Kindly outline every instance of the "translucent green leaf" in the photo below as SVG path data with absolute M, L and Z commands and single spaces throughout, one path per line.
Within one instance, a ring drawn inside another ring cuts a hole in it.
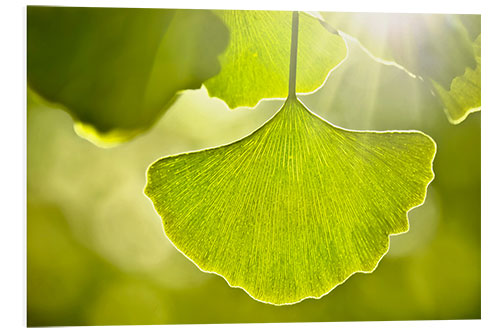
M 420 132 L 385 132 L 351 131 L 336 127 L 315 115 L 295 98 L 289 98 L 275 116 L 252 134 L 236 142 L 220 147 L 163 158 L 151 165 L 147 174 L 148 183 L 145 190 L 163 221 L 166 234 L 177 248 L 204 270 L 222 275 L 230 285 L 241 287 L 257 300 L 277 304 L 293 303 L 309 297 L 320 297 L 339 285 L 355 272 L 371 272 L 388 249 L 389 235 L 406 232 L 408 228 L 407 214 L 410 209 L 421 204 L 424 200 L 429 182 L 433 179 L 432 162 L 436 148 L 432 139 Z
M 216 13 L 230 29 L 230 39 L 228 49 L 220 56 L 221 66 L 221 72 L 204 83 L 210 96 L 219 98 L 225 101 L 230 108 L 241 106 L 253 107 L 263 98 L 286 98 L 288 91 L 289 55 L 291 22 L 290 20 L 291 12 L 281 11 L 216 11 Z M 312 92 L 321 86 L 331 70 L 341 62 L 346 56 L 346 48 L 344 40 L 337 34 L 327 31 L 316 17 L 301 12 L 300 17 L 297 75 L 297 93 L 303 93 Z
M 480 77 L 480 65 L 477 61 L 476 48 L 474 42 L 480 29 L 480 15 L 412 14 L 352 13 L 343 13 L 325 12 L 321 14 L 329 24 L 359 40 L 373 56 L 383 61 L 393 62 L 403 67 L 412 74 L 423 79 L 440 99 L 448 114 L 462 114 L 462 116 L 449 116 L 450 122 L 457 123 L 466 118 L 467 110 L 462 109 L 467 104 L 481 107 L 480 94 L 470 93 L 457 97 L 460 93 L 457 89 L 464 90 L 465 79 L 459 79 L 460 83 L 455 82 L 456 78 L 463 76 L 470 78 L 468 72 L 477 70 Z M 456 110 L 457 106 L 450 107 L 450 97 L 446 97 L 442 92 L 451 90 L 457 91 L 453 99 L 460 99 L 460 110 Z M 475 90 L 480 89 L 480 80 L 473 84 L 479 83 L 479 87 L 471 87 Z M 440 86 L 440 90 L 436 89 L 436 84 Z
M 43 98 L 68 110 L 75 119 L 80 133 L 101 144 L 113 144 L 127 140 L 147 129 L 162 115 L 181 90 L 199 88 L 202 82 L 217 73 L 220 68 L 216 56 L 226 48 L 228 32 L 222 21 L 209 11 L 197 10 L 51 7 L 29 7 L 27 12 L 27 38 L 28 56 L 27 61 L 28 83 Z
M 464 75 L 456 77 L 452 82 L 449 90 L 445 89 L 438 83 L 434 81 L 432 82 L 435 90 L 444 105 L 446 113 L 450 122 L 456 124 L 461 122 L 472 112 L 480 111 L 481 107 L 481 36 L 479 35 L 476 40 L 474 46 L 476 61 L 476 65 L 475 69 L 467 68 Z

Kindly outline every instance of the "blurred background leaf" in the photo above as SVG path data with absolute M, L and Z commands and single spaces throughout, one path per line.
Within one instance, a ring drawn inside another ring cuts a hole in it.
M 225 49 L 228 39 L 228 31 L 224 24 L 211 11 L 201 10 L 103 8 L 50 7 L 29 6 L 27 16 L 28 84 L 46 100 L 68 110 L 78 123 L 77 127 L 80 134 L 101 145 L 112 145 L 128 140 L 152 126 L 174 101 L 179 91 L 199 88 L 202 82 L 219 72 L 217 55 Z
M 230 30 L 230 40 L 227 50 L 220 56 L 221 70 L 219 74 L 205 82 L 209 95 L 224 100 L 231 109 L 241 106 L 254 107 L 262 98 L 287 98 L 290 56 L 292 11 L 234 11 L 224 10 L 215 12 L 224 22 Z M 332 69 L 340 63 L 346 56 L 346 48 L 344 40 L 339 35 L 327 31 L 316 17 L 300 12 L 300 21 L 298 39 L 297 72 L 297 93 L 305 93 L 313 91 L 321 86 Z
M 458 123 L 464 120 L 469 113 L 480 109 L 481 101 L 480 88 L 480 51 L 478 59 L 477 44 L 477 38 L 481 30 L 481 15 L 421 14 L 348 13 L 324 12 L 322 15 L 329 24 L 355 38 L 373 55 L 386 61 L 392 61 L 402 66 L 411 73 L 422 78 L 430 90 L 438 96 L 452 123 Z M 466 74 L 467 80 L 461 79 L 452 86 L 452 81 Z M 474 71 L 479 73 L 473 77 L 465 71 Z M 444 95 L 443 91 L 448 91 L 452 90 L 451 94 Z M 474 93 L 467 93 L 472 89 Z
M 474 44 L 474 54 L 475 52 L 476 65 L 475 69 L 467 68 L 464 74 L 453 79 L 449 90 L 444 89 L 439 83 L 433 81 L 434 90 L 440 98 L 445 108 L 449 121 L 454 124 L 462 122 L 467 117 L 469 113 L 473 112 L 480 111 L 481 107 L 481 35 L 478 35 Z

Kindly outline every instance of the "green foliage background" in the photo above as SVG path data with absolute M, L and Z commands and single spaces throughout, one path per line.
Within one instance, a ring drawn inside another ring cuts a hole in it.
M 431 136 L 437 142 L 438 150 L 434 163 L 435 180 L 430 185 L 425 204 L 409 212 L 410 230 L 407 234 L 392 237 L 390 250 L 373 274 L 356 274 L 320 300 L 307 299 L 296 305 L 278 307 L 257 302 L 240 289 L 229 288 L 221 277 L 201 272 L 169 243 L 164 234 L 160 219 L 143 193 L 146 169 L 152 162 L 163 156 L 224 144 L 240 138 L 255 130 L 278 110 L 283 101 L 263 101 L 255 109 L 239 108 L 231 112 L 221 100 L 209 98 L 206 89 L 185 92 L 151 130 L 131 141 L 112 149 L 99 148 L 75 134 L 71 117 L 61 110 L 44 105 L 32 92 L 28 90 L 27 135 L 27 208 L 28 214 L 27 305 L 29 326 L 135 324 L 239 323 L 252 322 L 448 319 L 480 318 L 480 112 L 473 113 L 460 125 L 451 125 L 437 100 L 418 82 L 399 69 L 376 62 L 365 54 L 355 42 L 349 41 L 349 57 L 316 93 L 301 98 L 310 109 L 336 125 L 352 129 L 392 130 L 418 129 Z

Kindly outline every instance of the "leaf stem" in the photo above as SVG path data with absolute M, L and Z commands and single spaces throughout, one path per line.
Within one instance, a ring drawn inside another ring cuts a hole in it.
M 297 58 L 298 38 L 298 34 L 299 16 L 298 11 L 294 11 L 292 18 L 292 32 L 291 39 L 290 58 L 289 81 L 289 86 L 288 99 L 296 99 L 296 74 Z

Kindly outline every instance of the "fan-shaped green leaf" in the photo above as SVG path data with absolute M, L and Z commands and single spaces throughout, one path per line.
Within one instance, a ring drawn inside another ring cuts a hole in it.
M 432 162 L 436 150 L 434 141 L 421 132 L 373 132 L 351 131 L 333 126 L 312 113 L 295 98 L 289 98 L 279 112 L 257 131 L 239 141 L 220 147 L 163 158 L 151 165 L 147 174 L 148 181 L 145 191 L 163 220 L 166 233 L 175 246 L 204 270 L 220 274 L 233 286 L 241 287 L 258 300 L 275 304 L 293 303 L 309 297 L 320 297 L 344 281 L 355 272 L 371 272 L 388 249 L 390 235 L 408 231 L 407 212 L 424 201 L 427 186 L 433 177 Z
M 27 14 L 27 44 L 28 49 L 27 68 L 29 85 L 46 100 L 61 105 L 79 122 L 78 128 L 89 137 L 103 144 L 111 144 L 127 140 L 150 127 L 163 113 L 174 100 L 179 90 L 200 88 L 201 83 L 218 72 L 217 55 L 224 50 L 228 39 L 228 32 L 222 21 L 209 11 L 192 10 L 104 8 L 36 7 L 29 6 Z
M 472 112 L 480 111 L 481 107 L 481 36 L 479 35 L 476 40 L 474 46 L 476 61 L 476 65 L 475 69 L 467 68 L 464 75 L 456 77 L 452 82 L 449 90 L 445 89 L 438 83 L 433 81 L 434 88 L 441 100 L 449 120 L 452 123 L 457 124 L 461 122 Z
M 262 98 L 286 98 L 288 91 L 289 59 L 291 22 L 290 20 L 291 12 L 281 11 L 216 11 L 216 13 L 230 29 L 230 39 L 228 49 L 220 56 L 221 70 L 219 74 L 209 79 L 205 84 L 210 95 L 224 100 L 231 109 L 240 106 L 254 107 Z M 297 93 L 303 93 L 312 92 L 321 86 L 331 70 L 341 62 L 346 56 L 346 48 L 344 40 L 337 34 L 331 33 L 325 29 L 317 18 L 305 13 L 300 13 L 301 23 L 299 29 L 298 66 L 300 70 L 297 74 Z
M 414 75 L 419 76 L 430 83 L 430 87 L 440 99 L 452 123 L 457 123 L 463 120 L 469 112 L 469 106 L 476 109 L 481 105 L 480 94 L 475 92 L 480 89 L 480 81 L 468 82 L 471 77 L 470 72 L 476 72 L 475 76 L 480 78 L 480 66 L 475 50 L 477 46 L 474 41 L 480 32 L 480 15 L 411 14 L 353 13 L 343 13 L 325 12 L 321 14 L 330 25 L 358 39 L 374 56 L 386 61 L 393 61 L 405 68 Z M 455 90 L 451 99 L 460 100 L 457 102 L 450 102 L 450 96 L 446 96 L 443 91 Z M 462 91 L 473 89 L 473 93 L 467 92 L 464 96 Z M 463 75 L 467 79 L 457 79 Z M 462 115 L 454 117 L 455 113 Z

